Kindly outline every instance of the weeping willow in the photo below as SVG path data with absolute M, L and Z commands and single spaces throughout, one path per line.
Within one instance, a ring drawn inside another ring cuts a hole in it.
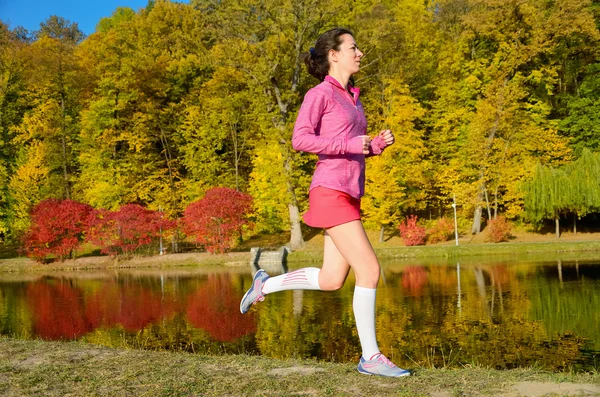
M 559 219 L 561 215 L 573 214 L 575 221 L 579 217 L 595 212 L 600 212 L 600 153 L 593 153 L 586 149 L 578 160 L 565 166 L 557 168 L 536 164 L 532 179 L 524 184 L 524 194 L 525 210 L 527 218 L 537 224 L 546 219 L 555 219 L 557 238 L 560 234 L 559 225 Z M 576 232 L 576 222 L 574 228 Z

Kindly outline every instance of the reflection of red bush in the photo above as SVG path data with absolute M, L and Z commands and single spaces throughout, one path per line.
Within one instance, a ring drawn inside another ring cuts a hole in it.
M 109 327 L 119 324 L 129 331 L 137 331 L 150 324 L 156 323 L 162 319 L 173 315 L 175 308 L 171 299 L 162 299 L 161 294 L 137 285 L 126 286 L 113 283 L 107 283 L 91 297 L 86 301 L 86 314 L 95 328 L 99 326 Z
M 68 282 L 58 280 L 57 284 L 52 284 L 42 281 L 38 281 L 29 285 L 26 290 L 27 300 L 33 315 L 34 330 L 39 337 L 46 339 L 74 339 L 91 331 L 94 327 L 86 318 L 83 305 L 82 294 L 80 290 L 71 286 Z
M 239 310 L 240 295 L 238 291 L 234 291 L 231 284 L 231 276 L 225 274 L 221 275 L 210 275 L 207 283 L 190 296 L 187 307 L 187 316 L 190 322 L 198 328 L 204 329 L 214 338 L 220 341 L 232 341 L 243 336 L 256 331 L 256 323 L 254 317 L 248 314 L 242 315 Z
M 490 282 L 492 282 L 497 285 L 507 288 L 513 278 L 513 274 L 510 273 L 506 265 L 496 265 L 492 266 L 486 266 L 482 267 L 483 271 L 488 273 L 490 278 Z
M 426 271 L 423 267 L 419 266 L 407 266 L 402 273 L 402 285 L 406 295 L 409 296 L 421 296 L 424 288 L 428 281 L 428 275 Z

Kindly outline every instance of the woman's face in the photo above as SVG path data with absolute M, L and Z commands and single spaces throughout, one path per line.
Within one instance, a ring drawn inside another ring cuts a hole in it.
M 341 70 L 352 75 L 358 72 L 360 68 L 360 61 L 364 54 L 359 49 L 352 35 L 348 34 L 341 35 L 342 41 L 339 51 L 334 51 L 331 56 Z

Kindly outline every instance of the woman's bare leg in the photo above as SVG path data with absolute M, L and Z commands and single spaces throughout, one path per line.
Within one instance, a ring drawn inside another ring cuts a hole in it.
M 319 276 L 319 284 L 322 290 L 329 291 L 337 290 L 342 287 L 346 279 L 350 269 L 350 265 L 342 255 L 337 248 L 329 234 L 325 230 L 324 241 L 324 253 L 323 264 Z
M 370 360 L 380 353 L 377 343 L 375 329 L 375 311 L 376 289 L 379 278 L 380 267 L 372 247 L 367 237 L 361 222 L 357 220 L 330 228 L 327 231 L 339 254 L 355 272 L 356 280 L 353 301 L 353 309 L 364 360 Z
M 377 286 L 380 274 L 380 266 L 373 249 L 370 243 L 360 220 L 356 220 L 327 229 L 327 233 L 330 237 L 340 255 L 354 271 L 356 278 L 356 285 L 365 288 L 376 288 Z

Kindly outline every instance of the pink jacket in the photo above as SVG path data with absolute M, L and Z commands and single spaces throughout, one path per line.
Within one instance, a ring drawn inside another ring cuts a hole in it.
M 321 186 L 345 192 L 356 199 L 364 196 L 365 174 L 365 156 L 362 152 L 362 140 L 361 135 L 366 135 L 367 124 L 362 103 L 359 99 L 360 90 L 356 88 L 351 88 L 352 95 L 336 80 L 330 76 L 326 76 L 324 81 L 307 92 L 297 117 L 292 138 L 292 145 L 295 150 L 318 154 L 319 159 L 314 172 L 310 189 Z M 380 154 L 386 146 L 382 138 L 378 136 L 371 140 L 370 151 L 369 155 Z

